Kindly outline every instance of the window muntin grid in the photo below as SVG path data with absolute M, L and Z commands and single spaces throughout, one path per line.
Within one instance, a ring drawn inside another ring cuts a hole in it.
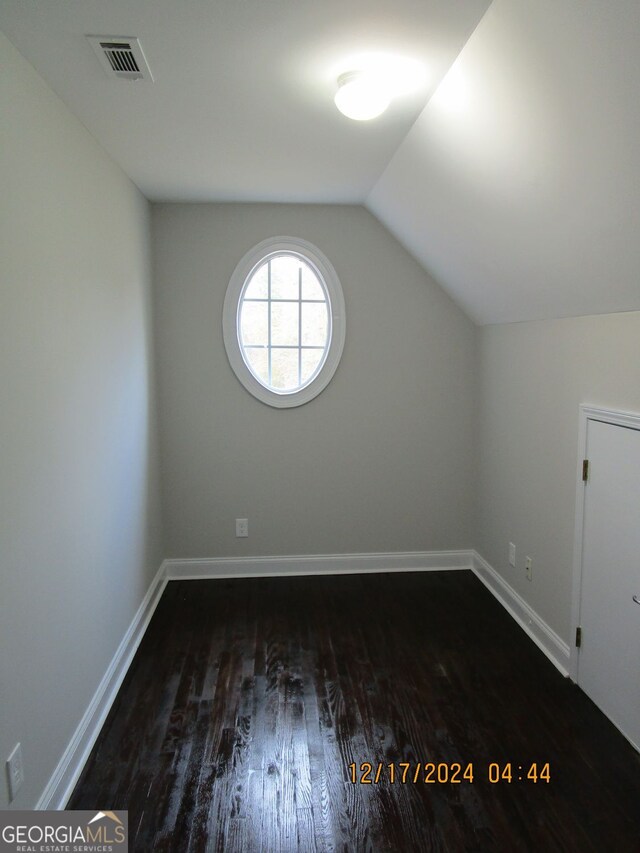
M 306 404 L 323 392 L 338 369 L 344 346 L 346 330 L 345 300 L 337 273 L 330 261 L 317 246 L 301 238 L 285 236 L 267 238 L 249 250 L 239 261 L 232 275 L 225 295 L 222 320 L 223 341 L 230 366 L 238 380 L 250 394 L 263 403 L 276 408 L 290 408 Z M 308 379 L 302 387 L 290 390 L 269 387 L 258 376 L 269 378 L 269 356 L 274 361 L 290 362 L 294 379 L 279 384 L 292 386 L 301 379 Z M 294 334 L 280 326 L 274 339 L 277 322 L 270 323 L 272 309 L 286 311 L 285 302 L 298 303 L 299 329 L 291 344 L 277 334 Z M 293 279 L 275 275 L 273 265 L 271 269 L 271 291 L 269 295 L 269 260 L 286 265 L 286 255 L 302 260 L 302 292 L 298 273 Z M 244 345 L 240 317 L 244 294 L 249 297 L 243 309 L 256 312 L 252 320 L 247 312 Z M 282 343 L 280 347 L 272 347 L 269 355 L 269 335 L 272 343 Z M 313 312 L 320 315 L 321 322 L 310 320 Z M 326 329 L 322 324 L 326 317 Z
M 238 338 L 243 359 L 247 367 L 258 382 L 275 394 L 292 394 L 308 386 L 321 371 L 331 344 L 331 306 L 328 291 L 320 274 L 305 258 L 293 252 L 277 252 L 263 259 L 248 275 L 238 303 Z

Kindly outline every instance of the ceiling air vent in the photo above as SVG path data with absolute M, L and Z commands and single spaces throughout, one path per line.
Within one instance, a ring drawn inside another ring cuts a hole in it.
M 109 77 L 130 80 L 143 80 L 152 81 L 154 80 L 138 39 L 134 37 L 92 36 L 87 37 L 100 61 L 103 68 Z

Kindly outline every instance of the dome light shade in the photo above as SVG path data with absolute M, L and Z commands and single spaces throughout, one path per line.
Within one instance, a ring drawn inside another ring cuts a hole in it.
M 334 98 L 337 109 L 350 119 L 361 121 L 373 119 L 382 114 L 390 104 L 390 94 L 386 85 L 379 75 L 358 71 L 343 73 L 338 79 L 338 90 Z

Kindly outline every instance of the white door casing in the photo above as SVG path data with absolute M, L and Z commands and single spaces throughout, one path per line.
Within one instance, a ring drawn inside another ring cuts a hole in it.
M 636 747 L 640 749 L 640 603 L 640 519 L 640 416 L 582 407 L 581 411 L 580 472 L 583 458 L 590 460 L 587 482 L 580 480 L 576 516 L 576 560 L 574 570 L 573 624 L 582 628 L 581 646 L 573 656 L 572 677 Z

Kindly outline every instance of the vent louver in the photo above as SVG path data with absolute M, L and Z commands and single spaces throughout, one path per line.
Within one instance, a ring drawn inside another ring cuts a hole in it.
M 92 36 L 87 37 L 100 61 L 103 68 L 109 77 L 123 79 L 131 81 L 140 80 L 154 80 L 138 39 L 134 37 Z

